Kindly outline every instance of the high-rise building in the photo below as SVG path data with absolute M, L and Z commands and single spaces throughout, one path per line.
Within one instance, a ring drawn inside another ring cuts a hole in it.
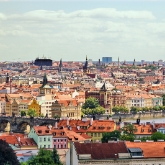
M 102 63 L 108 64 L 112 62 L 112 57 L 102 57 Z

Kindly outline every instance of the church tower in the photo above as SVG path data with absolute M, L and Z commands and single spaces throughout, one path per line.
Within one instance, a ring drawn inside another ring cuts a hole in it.
M 59 68 L 59 72 L 63 71 L 62 70 L 63 64 L 62 63 L 62 59 L 60 59 Z
M 136 66 L 136 62 L 134 58 L 133 66 Z
M 89 73 L 88 66 L 88 60 L 86 55 L 86 60 L 84 65 L 83 68 L 83 73 L 85 74 Z
M 118 70 L 120 68 L 120 64 L 119 57 L 118 58 Z
M 48 86 L 48 82 L 46 74 L 46 72 L 43 77 L 43 81 L 42 85 L 39 89 L 40 96 L 44 96 L 47 95 L 52 94 L 52 92 L 53 86 L 49 85 Z

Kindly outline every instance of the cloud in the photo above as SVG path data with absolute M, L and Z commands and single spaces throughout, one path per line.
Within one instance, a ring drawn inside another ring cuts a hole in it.
M 89 54 L 89 58 L 93 58 L 97 59 L 104 55 L 108 55 L 114 57 L 119 56 L 125 59 L 134 57 L 143 58 L 150 54 L 154 58 L 155 53 L 159 53 L 162 57 L 164 51 L 163 46 L 165 43 L 165 38 L 160 34 L 165 34 L 165 20 L 159 20 L 149 11 L 121 11 L 111 8 L 96 8 L 98 9 L 86 10 L 80 10 L 72 12 L 66 12 L 62 10 L 57 11 L 37 10 L 19 14 L 14 14 L 6 15 L 0 12 L 0 43 L 3 43 L 3 49 L 0 49 L 0 54 L 5 54 L 5 58 L 10 58 L 10 54 L 13 53 L 17 56 L 23 56 L 29 59 L 33 59 L 35 55 L 43 54 L 51 56 L 55 59 L 60 56 L 67 60 L 84 60 L 84 55 Z M 8 49 L 8 45 L 10 45 L 10 49 Z M 156 50 L 158 46 L 160 50 Z

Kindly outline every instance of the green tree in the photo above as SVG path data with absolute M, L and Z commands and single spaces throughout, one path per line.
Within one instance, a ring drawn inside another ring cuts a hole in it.
M 115 131 L 103 133 L 103 136 L 101 140 L 103 143 L 106 143 L 110 140 L 119 139 L 121 135 L 121 132 L 117 130 L 115 130 Z
M 140 111 L 141 109 L 138 107 L 133 107 L 135 106 L 131 107 L 130 111 L 133 113 L 136 113 Z
M 127 108 L 124 106 L 116 106 L 112 108 L 112 112 L 119 113 L 119 112 L 123 113 L 127 113 L 129 111 L 128 108 Z
M 120 140 L 127 141 L 131 141 L 132 143 L 135 139 L 135 136 L 133 135 L 124 135 L 126 134 L 120 136 Z
M 62 165 L 61 161 L 60 160 L 59 156 L 55 147 L 54 148 L 52 153 L 53 157 L 52 155 L 54 163 L 58 165 Z
M 5 165 L 5 164 L 20 165 L 20 164 L 13 150 L 9 145 L 8 143 L 2 140 L 0 140 L 0 164 Z
M 22 118 L 24 116 L 26 116 L 26 112 L 23 110 L 22 109 L 21 114 Z
M 155 141 L 160 140 L 165 140 L 165 135 L 160 132 L 156 132 L 152 134 L 151 139 Z
M 126 125 L 122 128 L 121 129 L 123 133 L 123 134 L 128 135 L 134 135 L 134 134 L 136 131 L 136 127 L 132 124 L 128 124 Z
M 163 101 L 163 106 L 165 106 L 165 94 L 162 95 Z
M 92 97 L 90 97 L 86 99 L 85 102 L 82 107 L 82 112 L 86 115 L 91 115 L 100 114 L 104 114 L 105 113 L 105 109 L 101 106 L 100 107 L 99 102 L 96 98 Z
M 36 112 L 37 111 L 33 109 L 29 109 L 27 113 L 27 115 L 31 116 L 29 117 L 33 117 L 37 116 Z

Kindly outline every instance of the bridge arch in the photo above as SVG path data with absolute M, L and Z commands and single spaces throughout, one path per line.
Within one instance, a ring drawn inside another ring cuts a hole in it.
M 6 119 L 2 119 L 1 121 L 0 119 L 0 131 L 4 131 L 6 127 L 8 122 L 10 122 Z
M 31 126 L 30 123 L 26 121 L 21 121 L 17 126 L 17 130 L 20 132 L 24 132 L 26 129 L 28 124 L 31 128 Z

